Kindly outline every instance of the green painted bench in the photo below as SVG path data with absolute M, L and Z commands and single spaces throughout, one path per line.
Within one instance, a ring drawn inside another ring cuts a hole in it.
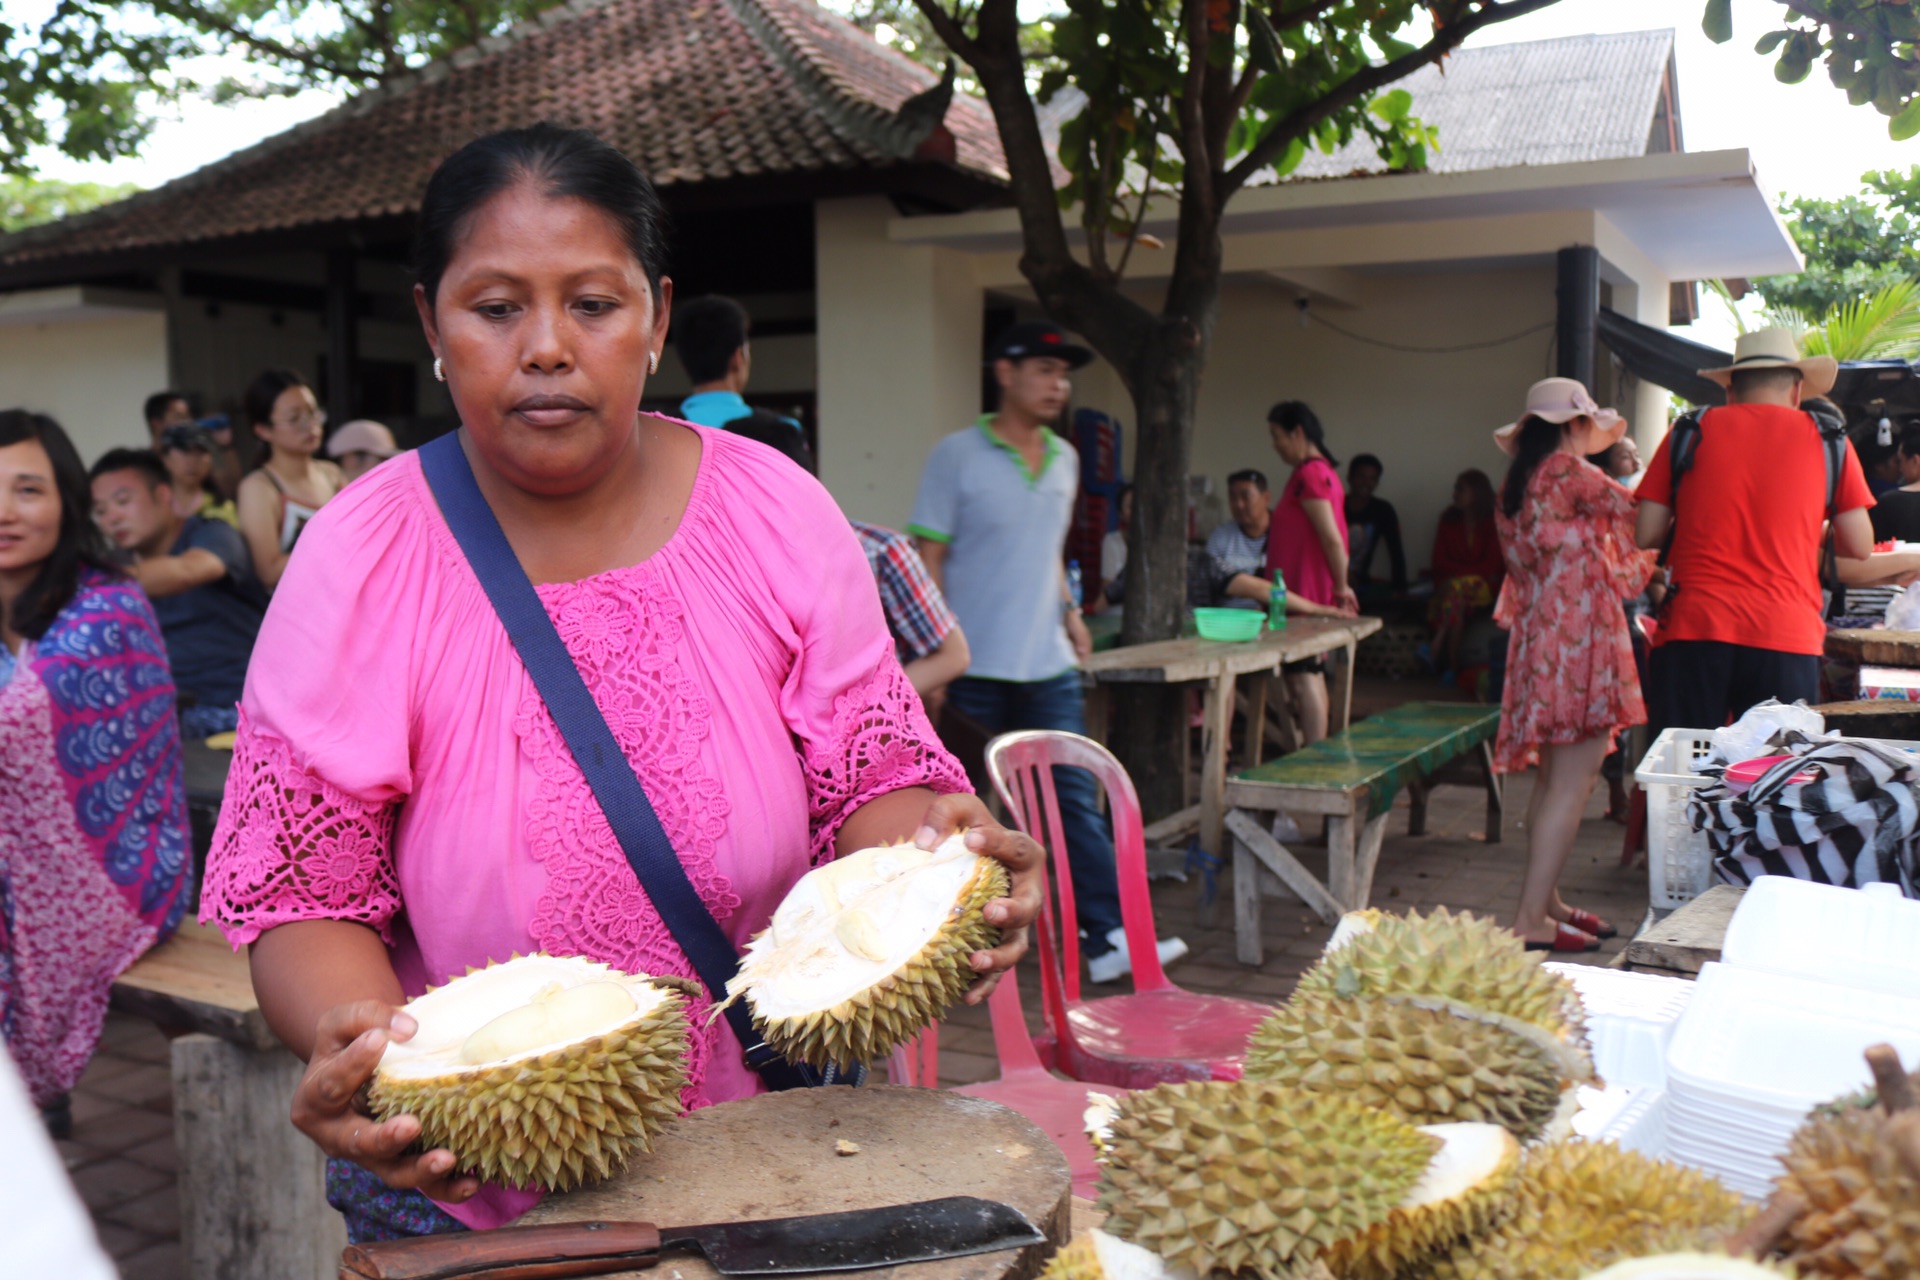
M 1427 794 L 1437 784 L 1482 786 L 1487 796 L 1486 840 L 1500 841 L 1504 804 L 1499 778 L 1493 773 L 1491 747 L 1499 722 L 1499 708 L 1477 704 L 1414 702 L 1367 718 L 1316 744 L 1229 777 L 1225 787 L 1226 823 L 1233 845 L 1236 952 L 1241 963 L 1261 964 L 1260 912 L 1262 869 L 1270 872 L 1329 924 L 1344 912 L 1367 906 L 1386 821 L 1398 791 L 1405 786 L 1411 795 L 1409 835 L 1424 835 Z M 1269 833 L 1272 812 L 1327 817 L 1328 873 L 1324 884 Z

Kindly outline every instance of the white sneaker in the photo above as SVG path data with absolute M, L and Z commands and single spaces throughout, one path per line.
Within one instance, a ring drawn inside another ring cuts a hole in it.
M 1088 960 L 1089 981 L 1094 984 L 1104 984 L 1116 981 L 1132 972 L 1130 955 L 1127 945 L 1124 928 L 1115 928 L 1107 936 L 1114 949 Z M 1160 963 L 1164 967 L 1186 956 L 1189 952 L 1189 946 L 1180 938 L 1158 940 L 1156 948 Z
M 1282 810 L 1276 813 L 1271 826 L 1271 834 L 1275 841 L 1284 845 L 1290 842 L 1297 843 L 1305 842 L 1306 837 L 1293 817 Z

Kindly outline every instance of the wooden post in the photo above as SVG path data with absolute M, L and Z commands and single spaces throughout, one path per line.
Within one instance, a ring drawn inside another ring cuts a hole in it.
M 324 1154 L 289 1120 L 290 1102 L 305 1065 L 284 1048 L 261 1052 L 198 1032 L 174 1039 L 171 1052 L 183 1254 L 189 1280 L 335 1280 L 346 1241 L 344 1219 L 324 1201 Z
M 1225 810 L 1224 797 L 1227 752 L 1234 708 L 1233 695 L 1235 681 L 1232 675 L 1222 670 L 1206 683 L 1204 694 L 1202 741 L 1200 844 L 1207 853 L 1217 856 L 1223 851 L 1222 826 Z

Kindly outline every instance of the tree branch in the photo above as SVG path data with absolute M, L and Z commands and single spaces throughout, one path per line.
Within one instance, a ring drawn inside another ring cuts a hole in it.
M 913 0 L 914 5 L 949 49 L 978 71 L 979 46 L 967 33 L 956 15 L 949 14 L 939 0 Z
M 171 0 L 150 0 L 151 7 L 157 12 L 223 37 L 232 43 L 257 50 L 278 59 L 303 67 L 314 74 L 364 85 L 368 80 L 363 67 L 342 68 L 339 64 L 318 54 L 258 34 L 229 19 L 196 5 L 176 3 Z
M 1286 30 L 1303 25 L 1346 2 L 1346 0 L 1314 0 L 1314 3 L 1306 5 L 1296 12 L 1284 14 L 1278 10 L 1271 12 L 1268 19 L 1277 31 Z
M 1221 203 L 1274 161 L 1294 138 L 1303 136 L 1325 120 L 1369 94 L 1439 60 L 1479 29 L 1549 7 L 1559 0 L 1508 0 L 1504 3 L 1491 3 L 1468 17 L 1440 28 L 1427 44 L 1399 58 L 1363 70 L 1334 87 L 1316 101 L 1301 106 L 1275 126 L 1237 164 L 1222 174 L 1216 190 Z
M 1869 42 L 1879 42 L 1888 39 L 1885 33 L 1878 33 L 1842 20 L 1825 11 L 1810 0 L 1775 0 L 1791 12 L 1825 26 L 1835 32 L 1841 32 Z

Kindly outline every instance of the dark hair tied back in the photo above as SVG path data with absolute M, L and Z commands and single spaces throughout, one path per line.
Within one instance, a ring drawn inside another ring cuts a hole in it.
M 1317 416 L 1306 403 L 1299 401 L 1286 401 L 1275 404 L 1269 411 L 1267 422 L 1288 431 L 1298 429 L 1304 431 L 1309 442 L 1313 444 L 1329 464 L 1337 468 L 1340 463 L 1326 445 L 1324 428 Z
M 471 216 L 491 198 L 523 180 L 537 183 L 548 198 L 579 199 L 593 204 L 615 221 L 631 252 L 646 273 L 656 306 L 661 300 L 661 282 L 667 270 L 666 213 L 652 182 L 621 151 L 587 131 L 545 123 L 488 134 L 467 144 L 441 163 L 428 182 L 417 218 L 413 257 L 413 269 L 431 304 Z
M 1516 451 L 1502 488 L 1501 509 L 1510 517 L 1517 516 L 1523 504 L 1527 488 L 1533 475 L 1543 461 L 1561 447 L 1566 427 L 1530 414 L 1524 421 L 1517 435 Z
M 5 620 L 14 632 L 38 641 L 76 594 L 83 567 L 115 573 L 107 542 L 92 518 L 91 490 L 87 472 L 69 437 L 53 418 L 21 409 L 0 410 L 0 448 L 37 440 L 51 461 L 53 483 L 62 507 L 56 546 L 24 591 L 16 599 Z

